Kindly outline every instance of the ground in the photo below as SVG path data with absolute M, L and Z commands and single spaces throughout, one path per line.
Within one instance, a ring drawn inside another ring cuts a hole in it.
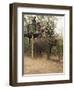
M 48 61 L 45 57 L 37 58 L 33 58 L 33 59 L 29 57 L 25 56 L 24 59 L 24 74 L 39 74 L 43 73 L 41 74 L 45 73 L 43 74 L 48 73 L 62 73 L 63 71 L 63 60 L 60 60 L 60 63 L 59 60 L 56 58 L 58 57 L 53 57 L 53 59 L 49 60 Z

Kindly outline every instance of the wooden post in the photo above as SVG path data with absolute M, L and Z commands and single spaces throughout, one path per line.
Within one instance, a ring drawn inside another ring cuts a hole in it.
M 31 55 L 33 59 L 34 56 L 34 36 L 32 34 L 31 46 L 32 46 L 31 49 Z

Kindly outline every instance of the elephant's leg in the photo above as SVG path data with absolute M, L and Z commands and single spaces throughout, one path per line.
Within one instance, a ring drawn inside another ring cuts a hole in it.
M 43 47 L 39 46 L 39 49 L 38 54 L 40 58 L 42 55 L 42 48 Z
M 34 57 L 37 58 L 38 56 L 39 49 L 37 43 L 35 43 L 34 46 Z
M 34 57 L 36 57 L 36 47 L 34 42 Z
M 49 61 L 51 54 L 52 46 L 50 44 L 47 49 L 47 58 Z

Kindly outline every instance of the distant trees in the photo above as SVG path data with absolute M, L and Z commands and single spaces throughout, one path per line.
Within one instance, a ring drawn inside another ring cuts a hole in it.
M 56 16 L 53 16 L 49 15 L 51 16 L 47 15 L 48 16 L 40 15 L 24 15 L 24 33 L 29 35 L 27 36 L 29 37 L 24 37 L 24 43 L 25 51 L 30 48 L 31 50 L 31 45 L 28 45 L 31 43 L 29 43 L 31 39 L 32 41 L 32 52 L 31 52 L 33 55 L 34 51 L 33 53 L 34 49 L 33 46 L 34 48 L 33 43 L 34 43 L 33 39 L 34 41 L 36 37 L 36 40 L 39 36 L 40 34 L 42 39 L 46 38 L 48 42 L 47 41 L 48 45 L 47 49 L 48 51 L 48 55 L 49 57 L 52 52 L 53 45 L 54 46 L 56 46 L 58 54 L 61 53 L 62 56 L 63 54 L 63 39 L 58 36 L 57 38 L 55 32 L 55 31 L 57 19 Z M 33 38 L 32 36 L 33 34 Z

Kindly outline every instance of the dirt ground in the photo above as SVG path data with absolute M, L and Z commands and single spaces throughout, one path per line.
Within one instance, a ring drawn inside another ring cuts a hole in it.
M 47 60 L 46 57 L 37 58 L 33 58 L 33 59 L 29 57 L 25 56 L 24 59 L 24 74 L 41 74 L 45 73 L 43 74 L 48 73 L 62 73 L 63 71 L 63 60 L 59 60 L 61 61 L 59 62 L 57 57 L 53 57 L 51 60 Z

